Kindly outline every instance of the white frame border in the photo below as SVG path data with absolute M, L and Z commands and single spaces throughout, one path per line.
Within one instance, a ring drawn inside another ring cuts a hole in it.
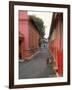
M 51 7 L 42 7 L 36 6 L 38 7 L 34 6 L 25 6 L 15 5 L 14 8 L 14 18 L 15 16 L 14 21 L 14 54 L 15 52 L 14 59 L 14 68 L 15 66 L 14 71 L 14 85 L 18 85 L 22 84 L 20 85 L 25 84 L 33 84 L 46 83 L 50 83 L 63 82 L 67 82 L 67 71 L 68 73 L 67 69 L 68 65 L 67 67 L 67 51 L 68 53 L 67 48 L 67 41 L 68 43 L 67 38 L 68 37 L 67 34 L 68 36 L 67 31 L 68 25 L 67 16 L 68 12 L 67 14 L 68 11 L 67 8 L 61 8 L 53 7 L 55 8 Z M 29 79 L 18 79 L 18 70 L 19 72 L 18 67 L 19 60 L 17 59 L 19 59 L 18 56 L 18 50 L 19 52 L 18 47 L 18 35 L 19 37 L 18 32 L 18 11 L 20 10 L 32 10 L 36 11 L 34 10 L 38 11 L 42 11 L 45 10 L 43 11 L 54 12 L 62 12 L 63 14 L 63 68 L 64 70 L 63 77 L 49 78 L 43 78 Z

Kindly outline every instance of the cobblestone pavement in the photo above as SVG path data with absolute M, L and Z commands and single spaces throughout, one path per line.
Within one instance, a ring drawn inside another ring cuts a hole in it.
M 19 79 L 32 78 L 43 78 L 52 77 L 56 77 L 56 75 L 53 69 L 52 68 L 51 64 L 47 64 L 48 52 L 47 48 L 43 48 L 39 50 L 41 51 L 29 61 L 19 62 Z

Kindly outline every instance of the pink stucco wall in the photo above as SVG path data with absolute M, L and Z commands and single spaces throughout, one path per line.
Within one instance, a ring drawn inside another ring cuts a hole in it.
M 28 32 L 29 28 L 28 30 L 29 27 L 28 22 L 28 18 L 29 18 L 27 14 L 27 11 L 19 11 L 19 31 L 23 34 L 24 38 L 24 48 L 27 49 L 29 48 L 29 30 Z
M 60 22 L 58 22 L 56 29 L 57 33 L 56 31 L 57 34 L 56 35 L 55 45 L 58 50 L 60 49 L 60 38 L 61 40 L 60 35 Z

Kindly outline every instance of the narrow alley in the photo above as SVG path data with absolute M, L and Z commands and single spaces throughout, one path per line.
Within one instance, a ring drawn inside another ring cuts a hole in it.
M 52 65 L 47 63 L 48 53 L 48 49 L 46 48 L 42 48 L 38 51 L 40 52 L 36 55 L 30 60 L 29 61 L 19 62 L 19 79 L 32 78 L 45 78 L 52 77 L 56 77 L 56 74 L 52 67 Z
M 47 13 L 41 12 L 34 12 L 20 11 L 19 14 L 19 28 L 20 26 L 19 31 L 19 79 L 30 78 L 39 78 L 52 77 L 56 77 L 56 75 L 59 76 L 63 76 L 63 13 L 51 13 L 45 12 Z M 32 59 L 31 57 L 35 54 L 36 54 Z M 37 54 L 35 53 L 40 52 Z M 35 17 L 34 15 L 35 13 Z M 51 15 L 51 19 L 50 17 Z M 50 23 L 49 21 L 50 19 Z

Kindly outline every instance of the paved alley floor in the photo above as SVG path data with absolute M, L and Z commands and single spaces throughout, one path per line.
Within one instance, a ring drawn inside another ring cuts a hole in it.
M 41 51 L 34 57 L 29 61 L 21 62 L 19 62 L 19 79 L 33 78 L 45 78 L 52 77 L 56 77 L 56 75 L 53 69 L 52 70 L 52 66 L 49 64 L 47 64 L 48 52 L 47 48 L 43 48 L 39 50 Z

